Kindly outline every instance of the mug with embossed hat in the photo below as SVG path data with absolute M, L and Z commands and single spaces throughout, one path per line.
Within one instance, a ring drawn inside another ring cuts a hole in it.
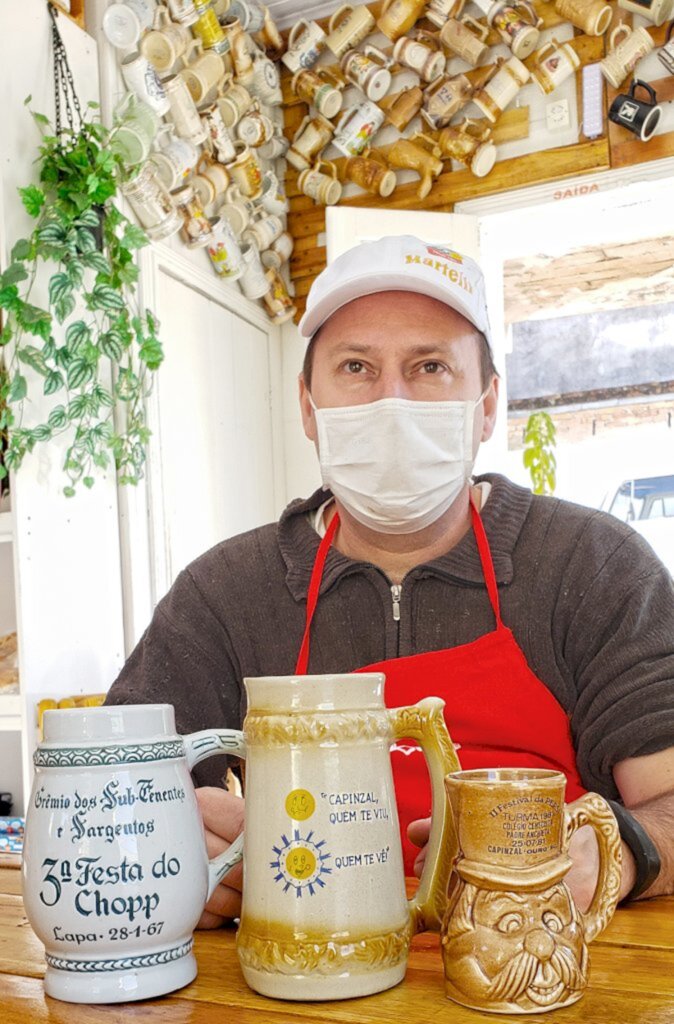
M 204 51 L 198 42 L 194 40 L 194 45 L 183 58 L 184 66 L 179 73 L 186 83 L 196 105 L 202 104 L 211 93 L 214 97 L 225 76 L 225 69 L 220 55 L 212 49 Z M 188 58 L 195 49 L 199 55 L 192 63 L 187 63 Z
M 353 183 L 375 195 L 386 197 L 393 192 L 397 184 L 397 180 L 394 172 L 381 162 L 367 155 L 348 158 L 344 167 L 344 176 L 345 180 Z
M 631 29 L 623 23 L 616 26 L 609 35 L 611 50 L 600 63 L 603 75 L 614 88 L 619 88 L 641 59 L 650 53 L 654 48 L 655 44 L 649 32 L 643 27 Z
M 379 17 L 376 22 L 377 28 L 393 42 L 407 34 L 424 12 L 427 0 L 384 0 Z
M 492 129 L 481 122 L 466 118 L 457 125 L 444 127 L 435 140 L 421 133 L 412 136 L 413 140 L 418 137 L 429 143 L 434 154 L 444 160 L 451 159 L 463 164 L 477 177 L 485 177 L 492 169 L 496 159 L 496 148 L 491 139 Z
M 164 85 L 159 79 L 155 70 L 146 57 L 139 52 L 134 52 L 123 58 L 120 65 L 123 78 L 128 89 L 136 95 L 138 99 L 150 106 L 157 115 L 162 116 L 169 112 L 170 104 Z
M 274 125 L 268 116 L 261 111 L 257 99 L 251 108 L 239 121 L 236 126 L 237 138 L 252 148 L 257 148 L 270 140 L 274 133 Z
M 311 118 L 308 114 L 301 122 L 293 137 L 292 143 L 286 154 L 286 160 L 294 167 L 299 170 L 308 169 L 314 160 L 332 139 L 335 129 L 332 123 L 318 113 Z
M 513 56 L 506 61 L 489 81 L 473 95 L 472 100 L 492 123 L 496 122 L 521 89 L 531 78 L 529 70 L 518 58 Z
M 102 20 L 102 30 L 108 41 L 118 49 L 127 49 L 136 45 L 141 36 L 152 24 L 155 12 L 155 5 L 154 0 L 123 0 L 123 2 L 111 3 L 105 10 Z
M 674 0 L 618 0 L 618 6 L 633 13 L 643 17 L 656 26 L 659 26 L 671 18 L 674 7 Z
M 338 8 L 330 17 L 326 45 L 338 60 L 349 50 L 355 48 L 375 29 L 375 18 L 365 4 L 354 6 L 347 3 Z
M 612 7 L 604 0 L 556 0 L 555 7 L 557 13 L 587 35 L 596 36 L 603 35 L 611 22 L 612 14 Z
M 391 61 L 380 49 L 370 45 L 366 45 L 362 52 L 357 50 L 348 50 L 341 59 L 341 67 L 347 79 L 363 91 L 367 98 L 376 102 L 386 94 L 390 86 L 392 77 L 389 68 Z
M 236 141 L 235 148 L 237 155 L 235 160 L 226 165 L 226 169 L 233 183 L 237 185 L 243 195 L 251 199 L 259 197 L 261 193 L 262 171 L 254 150 L 250 149 L 244 142 Z
M 531 75 L 544 94 L 549 94 L 576 72 L 580 65 L 580 60 L 573 46 L 568 42 L 560 44 L 552 37 L 534 54 Z
M 386 155 L 387 162 L 390 166 L 395 168 L 415 170 L 421 178 L 417 192 L 418 199 L 424 199 L 430 192 L 435 180 L 443 169 L 443 162 L 424 148 L 407 139 L 399 139 L 391 146 Z
M 160 75 L 168 73 L 175 63 L 186 51 L 194 39 L 187 25 L 173 22 L 169 15 L 167 7 L 162 5 L 157 8 L 153 22 L 153 29 L 145 33 L 140 44 L 140 51 L 144 54 Z
M 313 199 L 316 204 L 323 205 L 334 205 L 339 202 L 342 192 L 342 186 L 337 177 L 337 168 L 335 164 L 329 161 L 318 160 L 312 168 L 302 171 L 298 177 L 298 187 L 304 194 Z M 320 168 L 326 168 L 328 173 L 324 173 Z
M 460 19 L 452 18 L 447 21 L 440 31 L 439 37 L 442 44 L 454 55 L 459 57 L 474 67 L 482 61 L 488 49 L 486 42 L 489 32 L 488 27 L 466 14 Z
M 118 1003 L 160 996 L 190 983 L 198 973 L 193 951 L 193 933 L 206 899 L 240 856 L 242 840 L 209 863 L 201 818 L 189 770 L 207 757 L 236 748 L 236 742 L 217 729 L 181 736 L 176 731 L 173 706 L 165 704 L 47 710 L 43 718 L 44 738 L 33 755 L 35 771 L 32 799 L 28 802 L 22 865 L 25 912 L 39 938 L 44 942 L 46 955 L 45 994 L 72 1003 Z M 53 1019 L 70 1019 L 55 1003 L 47 1013 Z
M 290 30 L 288 37 L 288 48 L 281 58 L 282 63 L 293 73 L 303 68 L 309 68 L 313 67 L 326 47 L 326 34 L 317 22 L 299 19 Z
M 366 100 L 345 110 L 337 124 L 333 144 L 342 154 L 348 157 L 360 155 L 383 124 L 385 117 L 383 110 L 370 100 Z
M 291 89 L 297 96 L 315 107 L 318 112 L 327 118 L 332 118 L 340 111 L 342 103 L 342 93 L 343 83 L 325 70 L 318 71 L 314 69 L 302 69 L 295 73 L 291 81 Z
M 226 76 L 219 89 L 217 103 L 223 121 L 228 130 L 233 128 L 239 120 L 252 106 L 253 100 L 247 89 L 237 82 L 232 83 L 231 76 Z
M 293 318 L 297 312 L 297 308 L 289 294 L 284 279 L 277 268 L 269 268 L 264 272 L 269 284 L 269 289 L 262 297 L 269 316 L 273 323 L 279 325 Z
M 588 944 L 604 930 L 614 913 L 620 893 L 621 867 L 621 841 L 616 819 L 607 801 L 596 793 L 587 793 L 568 805 L 564 800 L 566 781 L 562 772 L 538 768 L 494 768 L 451 772 L 444 778 L 460 850 L 454 866 L 455 878 L 442 927 L 442 946 L 446 995 L 455 1002 L 485 1012 L 515 1014 L 537 1014 L 573 1004 L 583 995 L 588 983 Z M 581 912 L 564 880 L 572 864 L 568 846 L 574 833 L 589 824 L 596 835 L 595 887 L 589 907 Z
M 238 241 L 227 219 L 221 215 L 210 219 L 212 240 L 207 244 L 207 251 L 215 271 L 220 277 L 231 280 L 235 280 L 239 278 L 243 270 L 243 261 Z
M 170 107 L 170 116 L 175 128 L 176 133 L 196 145 L 203 143 L 208 134 L 208 129 L 202 122 L 191 94 L 183 77 L 179 74 L 171 76 L 163 81 Z
M 493 0 L 489 8 L 487 18 L 489 26 L 496 29 L 504 42 L 508 45 L 516 58 L 523 59 L 533 52 L 538 42 L 543 21 L 529 0 Z
M 422 42 L 407 37 L 403 37 L 398 39 L 393 48 L 393 57 L 395 61 L 406 66 L 417 73 L 424 82 L 431 82 L 441 76 L 445 70 L 446 58 L 442 51 L 431 47 Z
M 122 191 L 132 207 L 140 224 L 151 239 L 158 240 L 168 237 L 181 229 L 182 219 L 168 191 L 161 181 L 151 162 L 147 161 L 132 178 L 121 186 Z
M 434 129 L 441 127 L 449 122 L 470 100 L 475 89 L 465 74 L 459 74 L 452 77 L 446 75 L 442 76 L 424 90 L 423 100 L 424 104 L 421 110 L 421 115 L 428 125 Z
M 670 75 L 674 75 L 674 41 L 672 35 L 674 28 L 674 21 L 668 27 L 667 33 L 664 44 L 658 52 L 658 58 Z
M 393 95 L 388 95 L 380 101 L 380 107 L 384 112 L 386 122 L 394 126 L 398 131 L 402 133 L 414 117 L 420 112 L 424 99 L 424 93 L 418 85 L 413 85 Z
M 242 236 L 244 242 L 254 242 L 260 251 L 268 248 L 284 232 L 284 223 L 280 216 L 273 214 L 269 214 L 263 210 L 257 210 Z
M 627 129 L 635 135 L 642 141 L 648 141 L 655 131 L 662 115 L 662 109 L 657 103 L 656 92 L 649 83 L 634 79 L 627 94 L 618 95 L 614 100 L 609 111 L 609 117 L 611 121 Z M 636 89 L 641 89 L 648 93 L 649 100 L 640 99 L 636 95 Z
M 425 13 L 425 17 L 433 24 L 440 29 L 449 18 L 458 18 L 464 10 L 466 0 L 431 0 Z

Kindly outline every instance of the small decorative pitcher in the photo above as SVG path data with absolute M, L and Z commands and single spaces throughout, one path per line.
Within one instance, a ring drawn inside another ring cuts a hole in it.
M 616 820 L 605 799 L 590 792 L 568 806 L 564 804 L 565 778 L 562 773 L 544 769 L 501 769 L 464 770 L 448 775 L 445 782 L 454 817 L 460 852 L 455 868 L 457 876 L 441 932 L 447 996 L 459 1004 L 484 1011 L 510 1013 L 538 1013 L 570 1005 L 580 998 L 588 982 L 588 943 L 603 931 L 613 915 L 618 900 L 621 874 L 621 844 Z M 567 850 L 572 833 L 587 823 L 595 829 L 599 847 L 599 874 L 596 890 L 587 913 L 579 912 L 563 879 L 572 864 Z
M 189 771 L 202 759 L 237 747 L 230 734 L 215 729 L 187 736 L 176 735 L 172 705 L 133 705 L 46 711 L 44 717 L 44 739 L 34 755 L 35 775 L 27 814 L 23 866 L 24 904 L 30 923 L 46 949 L 45 993 L 68 1002 L 113 1003 L 149 998 L 178 989 L 192 981 L 197 973 L 191 937 L 209 895 L 237 859 L 240 841 L 208 863 L 202 823 Z
M 243 904 L 237 946 L 244 977 L 251 988 L 267 996 L 296 1000 L 331 1000 L 371 994 L 396 985 L 405 975 L 411 937 L 416 931 L 439 927 L 446 901 L 448 875 L 456 850 L 442 784 L 444 775 L 459 765 L 444 722 L 440 698 L 427 698 L 416 705 L 386 710 L 383 699 L 384 674 L 383 673 L 245 679 L 249 707 L 243 730 L 246 761 Z M 432 786 L 434 813 L 426 865 L 415 900 L 406 901 L 398 820 L 389 754 L 391 744 L 400 737 L 414 737 L 420 742 L 428 760 Z

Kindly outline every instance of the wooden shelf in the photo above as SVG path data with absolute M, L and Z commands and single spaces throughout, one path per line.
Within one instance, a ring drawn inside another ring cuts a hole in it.
M 20 731 L 21 727 L 21 706 L 19 694 L 0 694 L 0 732 L 5 731 Z
M 0 543 L 5 542 L 11 542 L 13 539 L 13 518 L 11 512 L 2 512 L 0 515 Z

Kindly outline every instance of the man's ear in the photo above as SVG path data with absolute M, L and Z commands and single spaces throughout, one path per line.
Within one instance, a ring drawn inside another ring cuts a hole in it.
M 315 444 L 317 440 L 317 433 L 314 412 L 310 399 L 310 394 L 305 381 L 303 373 L 301 371 L 298 377 L 300 409 L 303 427 L 306 437 Z
M 491 437 L 495 427 L 497 412 L 500 379 L 494 374 L 483 400 L 484 417 L 481 438 L 482 443 Z

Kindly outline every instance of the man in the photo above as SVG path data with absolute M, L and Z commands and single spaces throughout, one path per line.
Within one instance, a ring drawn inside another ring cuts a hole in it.
M 279 522 L 231 539 L 199 558 L 179 576 L 109 694 L 109 702 L 174 702 L 180 731 L 240 724 L 244 713 L 241 681 L 245 676 L 383 670 L 390 707 L 434 693 L 446 699 L 446 717 L 463 765 L 544 765 L 565 771 L 568 800 L 591 788 L 623 802 L 615 805 L 631 847 L 624 846 L 623 897 L 671 892 L 674 887 L 674 595 L 672 579 L 632 529 L 603 514 L 548 498 L 538 498 L 494 474 L 470 481 L 476 449 L 493 431 L 499 385 L 491 357 L 482 273 L 472 259 L 404 235 L 362 245 L 335 260 L 312 285 L 300 331 L 310 341 L 300 382 L 300 404 L 305 433 L 317 447 L 325 489 L 288 507 Z M 392 754 L 401 823 L 420 847 L 428 837 L 426 785 L 415 748 L 402 745 Z M 211 785 L 198 791 L 211 855 L 228 847 L 242 826 L 244 801 Z M 581 907 L 587 907 L 597 878 L 597 845 L 584 828 L 574 837 L 569 882 Z M 200 924 L 213 927 L 238 913 L 241 876 L 235 869 L 214 894 Z M 211 761 L 196 775 L 200 782 L 215 782 Z M 411 870 L 414 857 L 406 847 L 406 867 Z

